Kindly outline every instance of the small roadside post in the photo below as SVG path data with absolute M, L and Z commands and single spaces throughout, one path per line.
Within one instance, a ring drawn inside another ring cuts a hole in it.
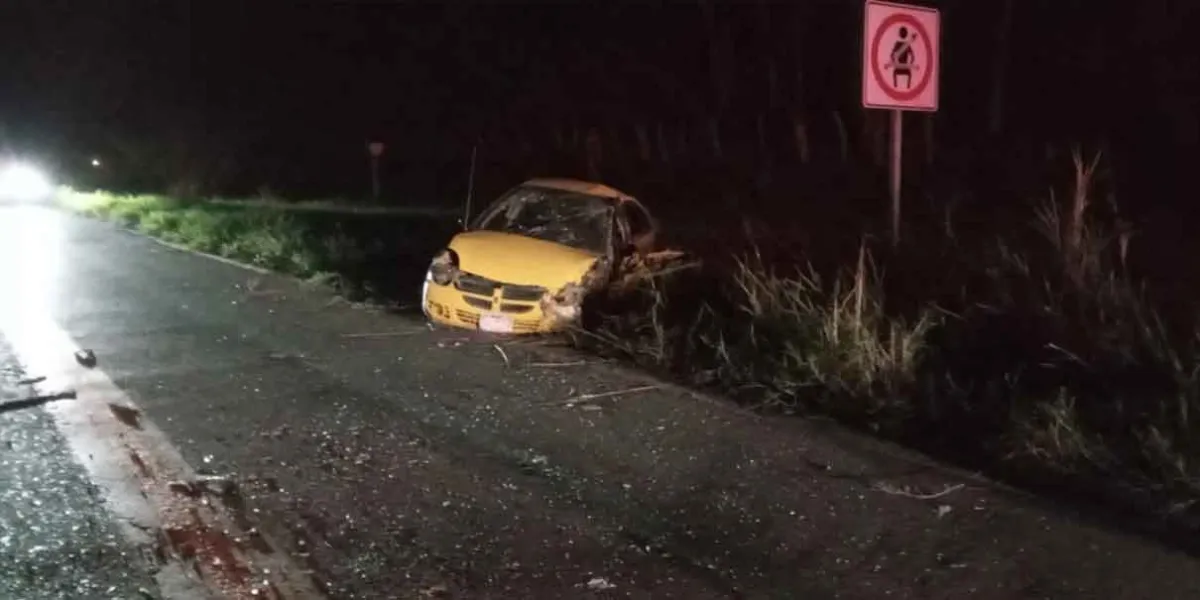
M 380 196 L 380 187 L 379 164 L 380 159 L 385 149 L 385 144 L 381 142 L 368 142 L 367 146 L 370 162 L 371 186 L 373 200 L 378 200 Z
M 892 243 L 898 245 L 900 236 L 903 129 L 903 115 L 904 111 L 937 112 L 939 96 L 940 42 L 940 14 L 937 9 L 877 0 L 866 0 L 864 10 L 862 82 L 862 101 L 865 108 L 891 110 L 890 186 Z

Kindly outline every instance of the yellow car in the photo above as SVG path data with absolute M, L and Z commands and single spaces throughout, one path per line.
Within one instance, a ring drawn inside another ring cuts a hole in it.
M 649 252 L 655 242 L 657 223 L 643 205 L 630 196 L 605 185 L 566 179 L 533 179 L 509 190 L 483 211 L 470 227 L 453 237 L 446 248 L 433 258 L 422 287 L 422 307 L 426 317 L 438 324 L 497 333 L 545 333 L 563 329 L 579 320 L 583 301 L 588 294 L 602 289 L 612 281 L 615 267 L 630 256 Z

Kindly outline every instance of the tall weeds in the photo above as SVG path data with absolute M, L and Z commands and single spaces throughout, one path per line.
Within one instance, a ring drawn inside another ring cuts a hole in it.
M 1106 219 L 1093 200 L 1099 156 L 1086 161 L 1076 151 L 1072 186 L 1064 198 L 1053 193 L 1034 209 L 1029 230 L 965 237 L 947 212 L 930 229 L 948 234 L 923 238 L 920 246 L 884 256 L 888 277 L 863 243 L 847 267 L 822 276 L 811 266 L 766 262 L 754 251 L 721 269 L 683 275 L 642 288 L 638 297 L 611 313 L 602 305 L 578 341 L 591 348 L 624 354 L 702 385 L 716 386 L 745 402 L 793 411 L 821 412 L 913 444 L 951 459 L 1011 475 L 1118 494 L 1151 494 L 1156 509 L 1179 510 L 1200 499 L 1200 432 L 1195 424 L 1200 400 L 1200 359 L 1192 323 L 1168 323 L 1155 309 L 1144 286 L 1129 269 L 1130 232 L 1114 219 Z

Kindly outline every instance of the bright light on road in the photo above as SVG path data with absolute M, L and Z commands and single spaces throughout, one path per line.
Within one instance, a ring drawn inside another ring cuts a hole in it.
M 94 167 L 100 167 L 101 165 L 101 160 L 97 158 L 93 158 L 91 161 L 91 165 Z
M 0 266 L 0 281 L 4 281 L 4 293 L 0 294 L 0 337 L 6 337 L 13 327 L 19 327 L 33 318 L 47 315 L 60 300 L 64 271 L 63 252 L 65 232 L 62 226 L 63 215 L 46 207 L 33 205 L 4 206 L 0 204 Z
M 49 179 L 39 170 L 30 165 L 21 163 L 13 163 L 0 168 L 0 200 L 24 202 L 31 202 L 45 199 L 52 195 L 53 189 Z

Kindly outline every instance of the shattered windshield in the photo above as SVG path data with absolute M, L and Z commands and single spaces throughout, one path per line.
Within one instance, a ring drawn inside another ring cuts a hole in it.
M 507 232 L 536 238 L 599 254 L 606 253 L 611 232 L 612 202 L 604 198 L 560 190 L 529 186 L 518 188 L 502 199 L 484 215 L 478 229 Z

